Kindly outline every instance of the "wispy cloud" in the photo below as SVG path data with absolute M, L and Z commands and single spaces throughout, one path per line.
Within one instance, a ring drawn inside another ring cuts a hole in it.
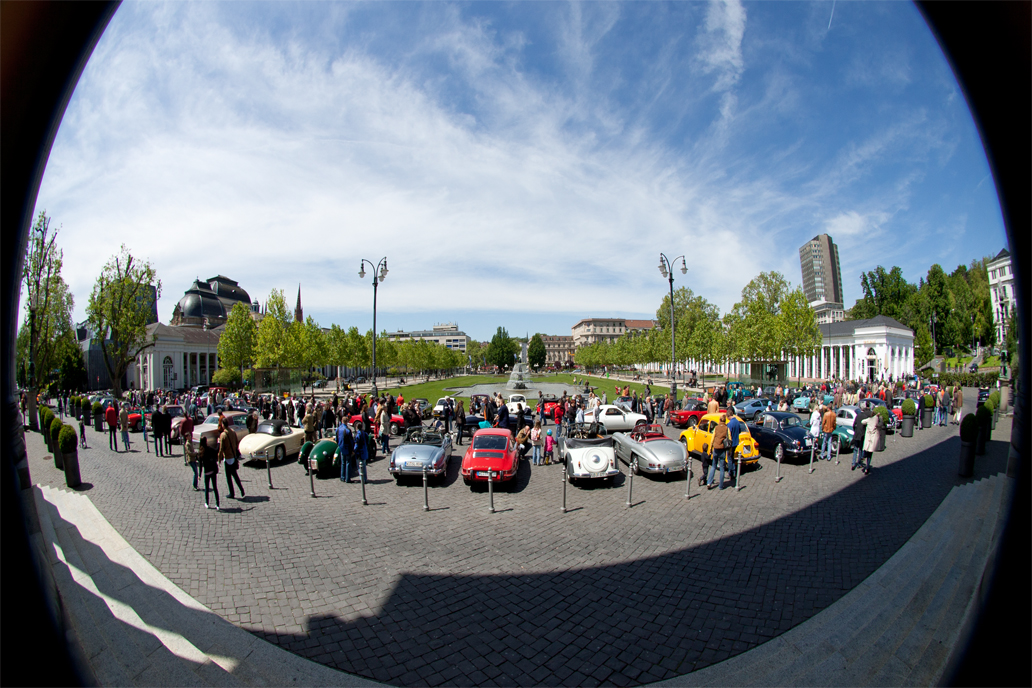
M 389 257 L 392 272 L 378 295 L 382 319 L 406 328 L 448 318 L 449 310 L 484 313 L 483 336 L 507 313 L 653 313 L 666 288 L 655 269 L 657 254 L 686 255 L 692 270 L 683 282 L 727 310 L 746 281 L 762 270 L 779 269 L 798 282 L 797 246 L 825 228 L 848 243 L 873 231 L 886 231 L 911 207 L 928 170 L 950 158 L 960 136 L 930 110 L 890 111 L 881 121 L 848 131 L 813 114 L 812 66 L 778 57 L 783 31 L 749 24 L 742 3 L 717 1 L 699 15 L 683 5 L 533 4 L 306 5 L 312 16 L 299 20 L 275 4 L 127 3 L 120 8 L 87 67 L 55 142 L 39 200 L 65 227 L 66 274 L 81 309 L 100 267 L 123 241 L 154 262 L 166 288 L 158 310 L 164 320 L 192 279 L 226 273 L 262 300 L 272 288 L 303 289 L 305 309 L 325 324 L 367 317 L 368 286 L 356 277 L 359 258 Z M 761 60 L 758 79 L 745 66 L 752 33 Z

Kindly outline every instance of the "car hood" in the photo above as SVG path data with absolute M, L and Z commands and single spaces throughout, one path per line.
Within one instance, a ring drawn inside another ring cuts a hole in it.
M 666 439 L 654 439 L 639 443 L 635 443 L 637 447 L 636 451 L 648 457 L 652 457 L 656 460 L 664 464 L 682 464 L 686 459 L 686 452 L 684 446 L 678 441 Z
M 275 436 L 262 433 L 254 433 L 246 436 L 239 440 L 239 449 L 241 453 L 246 452 L 252 452 L 263 448 L 267 446 L 277 439 L 285 436 Z

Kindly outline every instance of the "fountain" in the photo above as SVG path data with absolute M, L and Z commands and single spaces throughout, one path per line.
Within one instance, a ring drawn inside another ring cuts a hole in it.
M 531 382 L 529 366 L 527 362 L 527 350 L 528 344 L 522 341 L 520 362 L 515 364 L 505 388 L 512 390 L 527 390 L 527 383 Z

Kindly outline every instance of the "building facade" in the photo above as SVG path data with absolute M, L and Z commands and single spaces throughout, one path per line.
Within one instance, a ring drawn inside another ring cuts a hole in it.
M 799 248 L 803 290 L 808 301 L 815 312 L 819 325 L 844 321 L 844 297 L 842 288 L 840 264 L 837 246 L 828 234 L 820 234 Z
M 626 320 L 622 318 L 587 318 L 580 321 L 572 327 L 572 338 L 575 349 L 598 342 L 610 342 L 614 341 L 624 334 L 627 330 Z
M 469 347 L 470 337 L 458 329 L 457 324 L 453 323 L 445 323 L 434 326 L 432 330 L 426 331 L 416 331 L 406 332 L 400 330 L 394 333 L 387 333 L 386 336 L 389 340 L 399 342 L 422 340 L 430 341 L 466 354 Z
M 546 350 L 545 366 L 563 367 L 569 363 L 572 364 L 575 350 L 572 336 L 556 335 L 540 335 Z
M 1016 299 L 1012 259 L 1009 251 L 1005 248 L 987 264 L 990 293 L 998 345 L 1005 341 L 1008 318 L 1016 313 Z
M 914 374 L 914 332 L 901 323 L 886 316 L 879 316 L 870 319 L 821 324 L 822 344 L 820 352 L 814 357 L 788 359 L 788 371 L 789 378 L 829 379 L 852 380 L 866 382 L 894 380 Z
M 153 343 L 139 355 L 127 374 L 135 387 L 143 390 L 164 389 L 186 389 L 198 385 L 211 385 L 211 377 L 218 368 L 218 340 L 225 326 L 209 329 L 183 325 L 175 326 L 156 323 L 147 326 L 147 334 Z

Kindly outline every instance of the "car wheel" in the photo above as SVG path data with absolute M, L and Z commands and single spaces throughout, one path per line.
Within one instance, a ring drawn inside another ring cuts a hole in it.
M 833 453 L 837 456 L 840 452 L 840 439 L 837 435 L 833 435 L 831 441 L 831 448 Z
M 784 448 L 782 443 L 778 443 L 775 449 L 774 456 L 775 460 L 779 462 L 783 461 L 784 455 Z
M 281 463 L 285 457 L 285 447 L 282 445 L 278 445 L 275 450 L 275 461 Z
M 698 422 L 698 418 L 693 416 L 689 418 L 687 425 L 688 428 L 693 428 L 697 426 Z
M 392 422 L 390 425 L 390 434 L 393 436 L 397 436 L 399 433 L 399 427 L 397 423 Z
M 638 460 L 637 456 L 633 453 L 630 458 L 629 466 L 631 473 L 635 474 L 639 474 Z

